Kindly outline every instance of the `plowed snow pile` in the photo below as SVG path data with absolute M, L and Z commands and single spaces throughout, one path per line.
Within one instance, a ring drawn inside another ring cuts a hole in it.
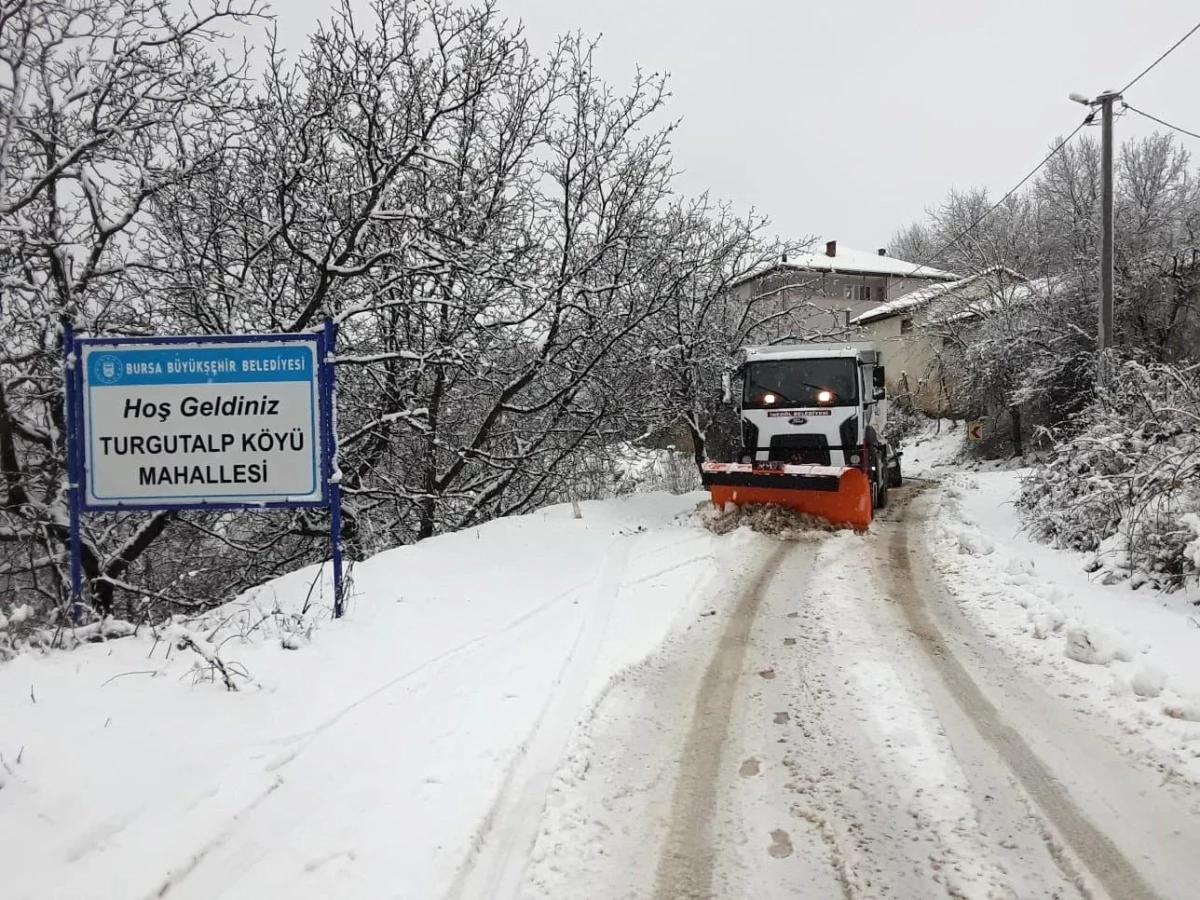
M 821 518 L 774 505 L 743 505 L 727 504 L 724 509 L 718 509 L 711 504 L 705 503 L 697 509 L 696 518 L 709 530 L 718 535 L 724 535 L 745 526 L 761 534 L 788 541 L 815 540 L 823 535 L 843 529 Z

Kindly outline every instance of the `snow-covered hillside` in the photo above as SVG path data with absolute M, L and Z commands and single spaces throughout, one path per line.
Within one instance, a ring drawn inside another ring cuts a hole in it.
M 726 561 L 709 531 L 672 524 L 703 497 L 655 494 L 580 505 L 581 519 L 566 505 L 382 554 L 358 566 L 348 616 L 337 623 L 315 616 L 311 640 L 286 619 L 309 603 L 323 610 L 328 603 L 329 581 L 310 568 L 271 583 L 187 628 L 204 650 L 216 649 L 239 689 L 229 694 L 199 653 L 148 633 L 61 653 L 26 652 L 0 668 L 0 843 L 7 859 L 0 894 L 7 898 L 194 897 L 441 897 L 477 842 L 497 799 L 517 768 L 530 768 L 547 781 L 575 722 L 611 678 L 655 648 L 674 624 L 698 616 Z

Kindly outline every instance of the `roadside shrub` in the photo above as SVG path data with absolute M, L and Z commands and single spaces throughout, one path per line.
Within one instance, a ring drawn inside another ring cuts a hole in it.
M 1200 366 L 1185 367 L 1123 362 L 1106 390 L 1075 419 L 1073 432 L 1054 441 L 1049 455 L 1025 478 L 1017 503 L 1032 534 L 1060 547 L 1096 553 L 1093 570 L 1105 570 L 1110 581 L 1128 577 L 1172 591 L 1200 574 Z

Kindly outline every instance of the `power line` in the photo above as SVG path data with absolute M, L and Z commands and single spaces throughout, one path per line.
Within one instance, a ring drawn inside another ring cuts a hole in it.
M 989 216 L 1015 194 L 1046 165 L 1086 126 L 1092 121 L 1093 116 L 1089 114 L 1067 137 L 1063 139 L 1033 168 L 1014 186 L 961 232 L 927 257 L 927 260 L 936 260 L 944 252 L 955 245 L 974 230 Z M 902 277 L 910 277 L 926 266 L 926 262 L 915 266 L 912 272 Z
M 1162 119 L 1150 114 L 1127 103 L 1123 103 L 1124 108 L 1172 130 L 1200 140 L 1200 134 L 1172 124 Z
M 1155 68 L 1181 45 L 1200 29 L 1200 22 L 1178 40 L 1165 52 L 1118 92 L 1122 94 L 1126 92 Z
M 966 228 L 934 253 L 926 257 L 926 262 L 918 263 L 906 277 L 911 277 L 969 234 L 989 216 L 1028 182 L 1084 128 L 1092 122 L 1094 114 L 1089 114 L 1066 138 L 1061 141 L 1027 174 L 1011 189 Z M 1123 94 L 1139 82 L 1200 29 L 1200 23 L 1199 22 L 1136 76 L 1118 93 Z M 1124 104 L 1130 110 L 1153 119 L 1166 127 L 1194 137 L 1200 136 L 1157 119 L 1131 106 Z

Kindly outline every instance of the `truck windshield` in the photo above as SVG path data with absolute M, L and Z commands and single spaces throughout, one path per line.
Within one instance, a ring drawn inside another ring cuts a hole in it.
M 785 408 L 855 405 L 858 401 L 857 380 L 857 366 L 852 358 L 828 358 L 820 359 L 775 360 L 752 363 L 747 366 L 744 384 L 743 408 L 757 409 L 778 407 Z M 833 394 L 832 402 L 821 402 L 818 396 L 823 390 Z

